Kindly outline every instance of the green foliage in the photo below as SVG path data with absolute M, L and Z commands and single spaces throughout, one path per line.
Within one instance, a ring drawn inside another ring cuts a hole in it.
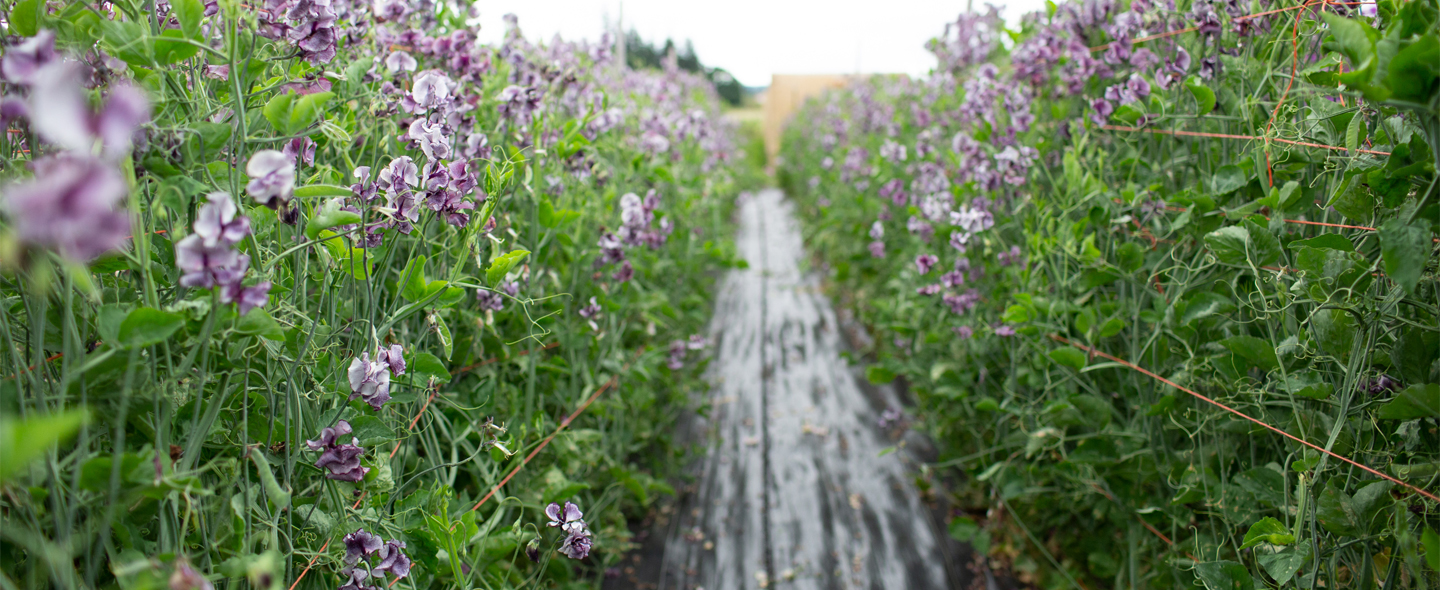
M 833 292 L 875 336 L 870 369 L 906 381 L 924 430 L 937 440 L 941 457 L 919 475 L 968 516 L 950 520 L 952 537 L 971 541 L 983 530 L 992 563 L 1006 563 L 1040 588 L 1204 588 L 1435 587 L 1440 581 L 1435 503 L 1409 486 L 1433 492 L 1440 456 L 1435 430 L 1440 414 L 1440 299 L 1436 278 L 1440 211 L 1436 177 L 1440 114 L 1440 7 L 1432 0 L 1378 3 L 1375 18 L 1335 10 L 1287 12 L 1283 26 L 1256 27 L 1222 15 L 1219 35 L 1180 33 L 1137 44 L 1167 60 L 1182 47 L 1194 57 L 1218 55 L 1218 70 L 1173 72 L 1164 88 L 1154 82 L 1166 66 L 1130 68 L 1101 50 L 1091 54 L 1116 70 L 1070 86 L 1076 58 L 1036 63 L 1034 49 L 1055 46 L 1056 25 L 1043 17 L 1008 32 L 1013 43 L 978 61 L 959 60 L 935 46 L 950 77 L 925 80 L 865 79 L 811 101 L 784 135 L 778 175 L 797 202 L 807 241 Z M 996 65 L 994 86 L 1027 91 L 1034 122 L 1016 126 L 1017 101 L 976 92 L 990 88 L 977 72 Z M 1132 73 L 1151 83 L 1149 98 L 1111 102 L 1115 115 L 1101 120 L 1093 102 L 1120 92 Z M 1024 179 L 986 179 L 983 172 L 1012 164 L 1010 147 L 1036 150 Z M 1093 48 L 1108 43 L 1118 8 L 1083 30 L 1075 40 Z M 945 214 L 963 207 L 991 212 L 994 227 L 968 230 Z M 938 256 L 940 271 L 966 270 L 959 279 L 917 274 L 913 261 L 921 254 Z M 1285 437 L 1277 430 L 1401 480 L 1401 486 Z M 1194 26 L 1190 17 L 1148 4 L 1146 20 L 1156 11 Z M 1192 391 L 1274 429 L 1234 415 L 1179 389 Z M 879 193 L 892 185 L 910 193 L 897 202 Z M 1077 4 L 1052 11 L 1055 19 L 1088 9 Z M 1104 128 L 1118 121 L 1146 129 L 1138 132 Z M 895 158 L 891 143 L 910 149 L 908 160 Z M 959 299 L 973 288 L 974 308 Z M 928 177 L 935 165 L 948 183 Z

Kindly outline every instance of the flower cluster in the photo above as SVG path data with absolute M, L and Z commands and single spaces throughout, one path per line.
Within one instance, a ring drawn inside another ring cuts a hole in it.
M 684 366 L 684 361 L 688 351 L 704 349 L 708 344 L 705 338 L 697 334 L 692 336 L 687 340 L 675 340 L 671 343 L 667 365 L 671 370 L 681 370 Z
M 583 518 L 583 514 L 575 504 L 567 501 L 563 506 L 557 503 L 551 503 L 546 507 L 545 512 L 550 521 L 547 526 L 558 527 L 566 535 L 557 551 L 571 559 L 583 559 L 587 557 L 592 547 L 591 534 Z
M 675 228 L 669 217 L 661 217 L 657 225 L 655 213 L 660 203 L 658 193 L 652 189 L 642 198 L 633 193 L 627 193 L 620 198 L 621 226 L 616 233 L 603 232 L 597 244 L 602 254 L 596 261 L 596 267 L 619 264 L 620 268 L 612 274 L 612 279 L 622 283 L 633 279 L 634 269 L 624 252 L 626 248 L 643 244 L 655 250 L 664 245 Z
M 351 436 L 349 444 L 341 442 L 345 436 L 353 433 L 352 425 L 344 420 L 339 420 L 334 427 L 324 427 L 318 440 L 306 440 L 307 447 L 313 451 L 323 451 L 315 463 L 316 467 L 327 470 L 325 477 L 333 480 L 355 482 L 361 481 L 369 471 L 368 467 L 361 466 L 360 459 L 364 452 L 363 448 L 359 446 L 358 438 Z
M 87 78 L 89 67 L 65 57 L 55 49 L 55 34 L 44 29 L 30 39 L 7 49 L 0 61 L 0 79 L 25 92 L 25 97 L 7 96 L 0 100 L 0 117 L 7 125 L 25 121 L 41 140 L 61 150 L 33 160 L 29 166 L 35 178 L 13 184 L 0 189 L 0 205 L 22 243 L 54 251 L 65 258 L 83 263 L 123 246 L 130 236 L 130 218 L 122 203 L 130 190 L 117 164 L 130 151 L 133 139 L 141 125 L 149 121 L 150 107 L 147 99 L 137 88 L 123 83 L 112 86 L 98 111 L 90 108 L 82 81 Z
M 384 403 L 390 399 L 389 393 L 391 377 L 405 374 L 406 365 L 402 348 L 399 344 L 378 349 L 373 359 L 368 353 L 362 352 L 358 358 L 353 359 L 347 371 L 348 379 L 352 389 L 351 400 L 359 398 L 378 411 Z
M 249 287 L 243 286 L 243 280 L 249 268 L 250 258 L 237 249 L 239 242 L 250 235 L 252 230 L 249 218 L 240 214 L 237 205 L 228 193 L 216 192 L 207 195 L 207 203 L 198 209 L 192 233 L 175 243 L 176 265 L 182 272 L 179 282 L 181 286 L 192 288 L 215 288 L 221 303 L 238 303 L 240 315 L 248 314 L 251 309 L 265 306 L 269 299 L 270 281 L 263 281 Z
M 412 562 L 404 552 L 406 543 L 395 538 L 385 542 L 377 535 L 367 532 L 362 528 L 345 536 L 343 540 L 346 548 L 344 560 L 345 567 L 340 571 L 347 581 L 339 590 L 376 590 L 390 586 L 382 581 L 392 574 L 398 580 L 409 576 Z M 369 581 L 373 578 L 378 578 L 383 583 L 373 584 Z

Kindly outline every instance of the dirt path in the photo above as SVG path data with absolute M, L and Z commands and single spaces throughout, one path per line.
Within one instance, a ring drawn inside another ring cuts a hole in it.
M 745 588 L 848 588 L 923 589 L 948 587 L 943 544 L 897 453 L 878 456 L 893 443 L 876 424 L 886 407 L 899 407 L 893 390 L 862 391 L 860 374 L 840 356 L 844 343 L 835 314 L 814 280 L 799 270 L 804 248 L 791 208 L 779 191 L 763 191 L 743 204 L 737 244 L 751 268 L 732 272 L 723 282 L 711 328 L 716 357 L 712 362 L 714 388 L 706 431 L 712 450 L 695 468 L 697 487 L 681 506 L 664 547 L 660 590 L 725 590 Z

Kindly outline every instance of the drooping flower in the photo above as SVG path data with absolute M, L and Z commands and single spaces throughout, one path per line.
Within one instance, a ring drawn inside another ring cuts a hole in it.
M 96 158 L 72 152 L 38 159 L 31 164 L 36 176 L 29 181 L 5 186 L 0 206 L 11 220 L 11 225 L 22 242 L 53 250 L 72 260 L 86 262 L 106 252 L 122 248 L 130 233 L 129 215 L 120 203 L 128 193 L 126 182 L 115 168 Z
M 416 119 L 409 127 L 406 137 L 416 143 L 429 160 L 433 162 L 437 160 L 446 159 L 451 156 L 451 145 L 448 137 L 444 131 L 444 126 L 440 121 L 432 122 L 422 119 Z
M 922 275 L 927 274 L 935 264 L 939 261 L 938 257 L 931 254 L 919 254 L 914 261 L 918 272 Z
M 587 532 L 573 533 L 567 536 L 562 543 L 559 552 L 571 559 L 585 559 L 588 555 L 594 543 Z
M 403 72 L 410 72 L 415 71 L 418 66 L 418 62 L 409 53 L 402 51 L 393 51 L 385 60 L 386 69 L 392 74 Z
M 33 83 L 36 73 L 56 59 L 58 55 L 54 47 L 55 33 L 49 30 L 40 30 L 32 37 L 17 45 L 8 48 L 0 59 L 0 76 L 10 83 L 24 86 Z
M 276 150 L 261 150 L 253 154 L 247 163 L 246 172 L 251 179 L 247 186 L 247 193 L 261 204 L 273 210 L 287 204 L 293 195 L 296 178 L 295 158 Z
M 368 472 L 369 468 L 361 466 L 360 459 L 365 450 L 358 445 L 358 438 L 351 436 L 348 443 L 342 442 L 344 436 L 352 434 L 353 430 L 348 421 L 340 420 L 335 426 L 322 429 L 320 437 L 316 440 L 306 440 L 306 446 L 313 451 L 323 451 L 315 463 L 316 467 L 327 470 L 326 478 L 338 481 L 360 482 Z M 348 563 L 355 547 L 368 547 L 369 537 L 361 530 L 346 537 Z
M 101 147 L 101 156 L 110 161 L 117 161 L 130 151 L 133 138 L 139 127 L 150 119 L 150 103 L 141 91 L 127 84 L 117 85 L 111 89 L 99 112 L 91 112 L 83 86 L 82 64 L 71 61 L 54 61 L 34 74 L 28 109 L 32 128 L 46 141 L 62 148 L 84 154 L 92 154 L 97 141 Z
M 388 363 L 370 359 L 369 353 L 362 353 L 359 357 L 353 360 L 347 371 L 347 376 L 353 392 L 349 399 L 361 398 L 374 409 L 378 411 L 384 403 L 390 399 L 388 392 L 391 378 L 391 371 Z
M 496 311 L 500 311 L 504 309 L 504 297 L 498 292 L 485 289 L 477 289 L 476 294 L 478 305 L 481 310 Z
M 583 514 L 575 504 L 567 501 L 563 506 L 557 503 L 550 503 L 545 509 L 545 514 L 550 520 L 546 525 L 552 527 L 558 527 L 567 532 L 585 528 L 585 524 L 583 520 Z
M 253 309 L 265 307 L 269 301 L 269 292 L 272 287 L 271 281 L 262 281 L 251 287 L 245 287 L 237 281 L 222 286 L 220 293 L 220 299 L 222 303 L 238 303 L 238 314 L 243 317 Z
M 376 554 L 379 561 L 371 570 L 372 574 L 382 577 L 386 574 L 392 574 L 398 579 L 407 577 L 411 567 L 411 561 L 403 551 L 406 545 L 403 541 L 392 539 L 379 548 Z
M 302 137 L 293 139 L 285 144 L 282 151 L 286 156 L 297 163 L 303 163 L 308 166 L 314 166 L 315 153 L 317 145 L 313 140 L 308 137 Z
M 344 561 L 347 565 L 355 565 L 361 560 L 380 550 L 383 543 L 379 536 L 365 531 L 361 528 L 352 533 L 346 535 L 343 539 L 346 549 Z M 349 424 L 341 420 L 340 424 L 344 424 L 348 432 Z
M 174 570 L 168 580 L 168 590 L 213 590 L 213 585 L 206 577 L 192 567 L 188 561 L 182 558 L 177 563 Z
M 385 363 L 393 375 L 398 376 L 404 374 L 406 369 L 406 363 L 403 357 L 403 349 L 401 345 L 397 344 L 393 344 L 388 348 L 381 348 L 376 355 L 376 362 Z

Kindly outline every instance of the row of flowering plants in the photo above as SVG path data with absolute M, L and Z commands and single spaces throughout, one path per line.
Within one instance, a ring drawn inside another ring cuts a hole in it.
M 452 0 L 135 0 L 64 2 L 22 0 L 4 3 L 0 24 L 0 327 L 0 587 L 238 588 L 525 587 L 542 580 L 581 587 L 597 584 L 631 544 L 627 520 L 670 489 L 662 482 L 678 457 L 668 432 L 699 380 L 711 283 L 719 270 L 741 263 L 726 242 L 729 204 L 741 186 L 754 181 L 709 83 L 674 67 L 638 72 L 616 62 L 610 41 L 531 43 L 511 17 L 500 44 L 477 43 L 475 6 Z
M 1440 295 L 1436 285 L 1437 159 L 1440 155 L 1440 11 L 1433 0 L 1363 2 L 1072 0 L 1026 16 L 1011 29 L 993 12 L 964 14 L 929 44 L 939 64 L 926 78 L 871 77 L 813 100 L 789 127 L 781 150 L 780 180 L 800 201 L 809 239 L 836 292 L 876 333 L 868 375 L 875 382 L 903 377 L 918 403 L 914 422 L 938 439 L 944 455 L 926 472 L 948 488 L 957 508 L 949 529 L 1028 582 L 1051 588 L 1435 587 L 1440 559 L 1440 508 L 1434 500 L 1440 477 Z

